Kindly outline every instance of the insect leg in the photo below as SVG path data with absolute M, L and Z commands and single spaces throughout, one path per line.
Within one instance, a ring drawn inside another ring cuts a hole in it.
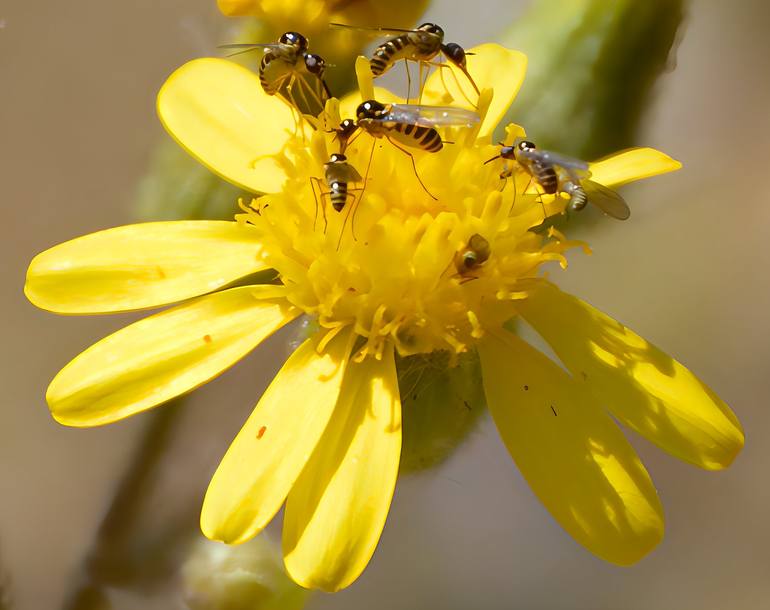
M 406 58 L 403 60 L 405 66 L 408 86 L 406 99 L 406 103 L 409 104 L 411 95 L 411 77 L 408 60 Z
M 321 179 L 317 177 L 310 177 L 311 185 L 315 201 L 315 208 L 313 230 L 315 231 L 317 222 L 319 203 L 319 198 L 316 192 L 316 185 L 320 194 L 320 205 L 322 212 L 324 224 L 324 233 L 325 235 L 328 224 L 326 213 L 326 206 L 324 198 L 324 193 L 321 184 Z
M 415 159 L 413 154 L 404 148 L 399 145 L 393 140 L 389 137 L 385 136 L 391 144 L 401 151 L 409 157 L 413 166 L 414 173 L 418 181 L 422 187 L 425 192 L 434 200 L 438 200 L 427 188 L 421 179 L 417 171 Z
M 440 70 L 444 70 L 448 69 L 458 89 L 461 93 L 463 97 L 469 104 L 475 108 L 477 108 L 477 103 L 473 102 L 463 86 L 461 84 L 457 76 L 448 63 L 444 63 L 430 62 L 430 65 L 434 66 Z M 443 72 L 442 75 L 442 83 L 445 89 L 450 96 L 449 90 L 443 78 Z M 475 83 L 470 79 L 470 75 L 465 71 L 462 72 L 471 80 L 471 83 L 475 90 L 476 86 Z
M 361 202 L 368 183 L 368 177 L 377 141 L 377 140 L 373 138 L 372 147 L 370 153 L 364 178 L 363 187 L 356 201 L 355 197 L 353 202 L 349 207 L 345 217 L 343 221 L 343 225 L 341 230 L 336 249 L 339 250 L 345 227 L 349 216 L 353 213 L 353 217 L 351 219 L 351 230 L 354 240 L 357 241 L 354 230 L 355 214 L 354 208 L 357 209 Z

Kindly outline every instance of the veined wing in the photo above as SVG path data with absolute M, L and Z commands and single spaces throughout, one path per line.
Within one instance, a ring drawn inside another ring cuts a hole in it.
M 409 104 L 392 104 L 388 112 L 382 117 L 382 121 L 390 121 L 428 127 L 447 126 L 461 126 L 472 127 L 480 121 L 480 117 L 476 112 L 460 108 L 445 106 L 436 106 Z
M 589 180 L 582 180 L 581 185 L 588 197 L 589 202 L 597 207 L 606 214 L 618 220 L 625 220 L 629 218 L 630 214 L 630 209 L 623 197 L 613 190 L 599 183 Z
M 382 37 L 397 36 L 408 33 L 417 33 L 422 36 L 440 38 L 437 34 L 413 29 L 376 27 L 358 26 L 344 24 L 332 22 L 328 26 L 333 29 L 344 29 L 366 34 L 372 37 Z

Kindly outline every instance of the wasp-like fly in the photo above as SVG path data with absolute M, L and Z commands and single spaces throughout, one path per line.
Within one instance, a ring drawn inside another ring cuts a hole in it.
M 383 43 L 376 47 L 370 60 L 372 74 L 377 77 L 385 73 L 399 61 L 403 60 L 407 65 L 407 77 L 411 86 L 411 78 L 408 66 L 409 60 L 419 64 L 419 86 L 421 95 L 423 84 L 423 69 L 432 67 L 445 68 L 447 65 L 435 61 L 440 54 L 459 69 L 467 78 L 477 95 L 479 94 L 479 89 L 468 71 L 465 50 L 458 43 L 444 43 L 444 30 L 438 25 L 431 23 L 424 23 L 414 29 L 384 28 L 376 27 L 372 28 L 353 26 L 331 22 L 330 26 L 334 28 L 342 28 L 368 32 L 377 36 L 390 36 Z M 462 92 L 462 87 L 457 86 Z
M 515 161 L 534 181 L 544 194 L 552 194 L 563 193 L 571 197 L 567 208 L 572 211 L 580 211 L 590 202 L 607 215 L 619 220 L 626 220 L 630 215 L 630 210 L 626 202 L 619 194 L 605 186 L 591 180 L 591 173 L 587 162 L 546 150 L 538 149 L 532 141 L 522 140 L 512 145 L 501 144 L 500 154 L 487 161 L 487 163 L 499 158 L 509 161 Z M 505 164 L 500 176 L 503 180 L 512 176 L 516 168 L 511 164 Z
M 259 77 L 262 88 L 269 96 L 284 92 L 289 102 L 296 108 L 316 115 L 332 95 L 324 78 L 326 63 L 320 56 L 308 52 L 308 41 L 306 37 L 296 32 L 287 32 L 282 35 L 277 43 L 240 43 L 223 45 L 219 48 L 238 49 L 230 56 L 257 50 L 264 50 L 259 67 Z
M 419 177 L 413 155 L 408 149 L 417 149 L 434 154 L 443 148 L 443 141 L 436 127 L 448 126 L 471 127 L 480 121 L 479 115 L 472 111 L 460 108 L 404 104 L 384 104 L 375 100 L 368 100 L 359 105 L 356 111 L 356 126 L 375 138 L 385 138 L 397 148 L 410 157 L 416 177 L 426 192 L 435 199 Z

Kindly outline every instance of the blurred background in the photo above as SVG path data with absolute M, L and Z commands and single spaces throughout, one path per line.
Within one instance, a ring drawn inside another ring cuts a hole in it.
M 400 479 L 384 535 L 369 568 L 352 587 L 336 595 L 313 594 L 306 602 L 310 610 L 383 609 L 557 609 L 752 610 L 767 607 L 770 596 L 769 443 L 764 440 L 770 430 L 770 288 L 766 239 L 770 208 L 766 179 L 770 152 L 769 5 L 763 0 L 687 2 L 686 17 L 664 74 L 657 82 L 634 143 L 654 146 L 683 161 L 684 171 L 625 189 L 634 214 L 625 225 L 600 218 L 575 229 L 592 244 L 594 255 L 572 254 L 569 271 L 553 277 L 563 287 L 617 318 L 685 363 L 733 407 L 746 429 L 746 448 L 729 470 L 713 473 L 686 466 L 629 432 L 658 488 L 667 516 L 666 538 L 657 550 L 633 568 L 615 568 L 588 554 L 556 525 L 518 474 L 487 416 L 443 466 Z M 214 53 L 214 45 L 227 41 L 226 22 L 212 0 L 38 2 L 3 0 L 0 4 L 0 197 L 4 230 L 0 245 L 3 279 L 2 419 L 0 425 L 0 584 L 14 609 L 83 608 L 183 608 L 177 568 L 186 556 L 204 491 L 219 458 L 284 358 L 288 332 L 276 337 L 241 364 L 175 406 L 97 430 L 65 429 L 50 419 L 44 399 L 45 388 L 58 369 L 81 350 L 137 316 L 62 318 L 37 310 L 25 300 L 22 290 L 27 263 L 37 252 L 78 235 L 136 220 L 137 186 L 165 135 L 154 114 L 154 95 L 166 76 L 186 59 Z M 464 46 L 502 38 L 501 24 L 513 23 L 530 2 L 435 0 L 426 13 Z M 134 457 L 155 447 L 162 438 L 163 459 L 149 474 L 136 467 Z M 95 576 L 108 585 L 111 606 L 92 586 Z M 560 75 L 548 95 L 565 95 Z M 560 42 L 546 27 L 540 37 Z M 121 520 L 102 522 L 108 510 Z

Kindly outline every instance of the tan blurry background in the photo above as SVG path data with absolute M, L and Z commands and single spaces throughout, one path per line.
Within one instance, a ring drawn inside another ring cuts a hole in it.
M 769 6 L 763 0 L 693 1 L 675 71 L 662 79 L 639 144 L 653 145 L 684 161 L 685 171 L 626 190 L 634 215 L 627 224 L 604 222 L 590 236 L 595 256 L 573 255 L 569 271 L 556 277 L 559 284 L 616 317 L 687 364 L 733 406 L 747 431 L 747 448 L 729 471 L 709 474 L 683 464 L 633 437 L 660 492 L 667 516 L 666 539 L 654 553 L 633 568 L 617 568 L 592 557 L 561 531 L 530 493 L 487 420 L 441 470 L 401 480 L 379 550 L 362 578 L 345 593 L 312 599 L 310 609 L 556 609 L 753 610 L 770 606 L 770 457 L 768 397 L 770 393 L 770 253 L 765 245 L 770 209 L 766 186 L 770 156 Z M 26 265 L 36 252 L 75 236 L 131 221 L 131 201 L 154 144 L 164 136 L 154 114 L 154 94 L 166 75 L 187 58 L 211 53 L 217 16 L 213 0 L 35 2 L 0 0 L 0 198 L 4 231 L 0 245 L 3 274 L 0 451 L 0 571 L 8 574 L 16 609 L 56 609 L 74 578 L 114 487 L 149 417 L 142 416 L 106 428 L 84 431 L 61 428 L 50 419 L 43 399 L 47 382 L 68 359 L 130 317 L 63 318 L 35 310 L 21 294 Z M 173 448 L 177 457 L 161 474 L 149 508 L 161 524 L 175 502 L 185 501 L 194 515 L 216 461 L 280 363 L 280 341 L 275 341 L 199 392 L 189 401 Z M 475 44 L 492 33 L 493 21 L 510 22 L 523 2 L 454 3 L 436 2 L 428 15 L 451 31 L 468 31 L 461 42 Z M 150 607 L 140 597 L 123 596 L 116 608 Z M 157 607 L 180 607 L 170 594 Z

